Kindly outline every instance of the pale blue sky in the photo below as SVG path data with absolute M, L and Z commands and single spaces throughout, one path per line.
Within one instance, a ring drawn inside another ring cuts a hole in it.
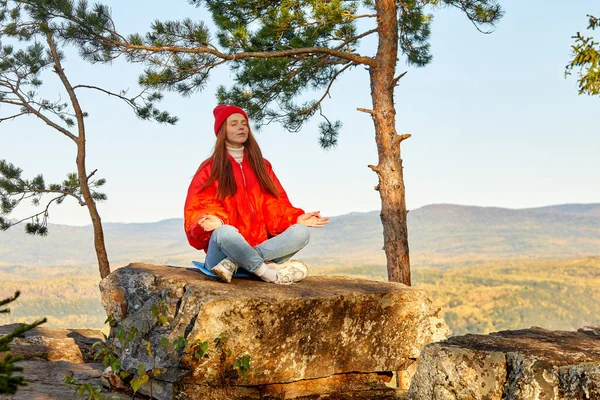
M 564 79 L 564 67 L 570 58 L 571 35 L 587 27 L 586 13 L 600 14 L 598 0 L 560 1 L 556 0 L 500 1 L 507 13 L 492 35 L 481 35 L 457 9 L 447 9 L 435 15 L 432 37 L 433 63 L 422 69 L 399 67 L 409 71 L 396 90 L 397 131 L 414 135 L 402 144 L 408 209 L 436 203 L 522 208 L 555 204 L 600 202 L 600 137 L 598 133 L 600 98 L 578 95 L 575 78 Z M 215 105 L 214 88 L 230 79 L 226 67 L 214 74 L 206 90 L 187 99 L 168 93 L 161 106 L 181 117 L 176 127 L 137 120 L 127 107 L 97 92 L 80 92 L 83 107 L 91 114 L 87 120 L 88 142 L 88 168 L 108 180 L 104 190 L 109 200 L 98 207 L 104 222 L 147 222 L 182 216 L 182 208 L 189 182 L 200 162 L 210 154 L 214 142 L 212 109 Z M 289 134 L 277 125 L 268 126 L 257 136 L 264 154 L 272 163 L 294 205 L 329 216 L 380 209 L 379 194 L 373 190 L 378 178 L 366 165 L 378 163 L 371 119 L 356 107 L 371 107 L 367 71 L 359 68 L 341 77 L 324 107 L 329 115 L 343 120 L 344 126 L 337 149 L 326 152 L 318 147 L 317 119 L 297 134 Z M 27 177 L 43 171 L 48 182 L 60 180 L 74 169 L 75 146 L 70 141 L 32 117 L 0 124 L 2 139 L 1 157 L 23 168 Z M 108 1 L 121 32 L 145 32 L 152 19 L 206 18 L 206 14 L 183 1 L 172 1 Z M 133 89 L 142 66 L 117 62 L 110 66 L 94 66 L 81 62 L 72 50 L 63 64 L 73 83 L 99 84 L 116 91 L 127 86 Z M 51 223 L 79 225 L 90 224 L 86 210 L 69 201 L 51 211 Z M 47 75 L 43 91 L 55 96 L 58 88 L 52 75 Z M 372 54 L 374 43 L 364 42 L 363 53 Z M 6 115 L 9 110 L 2 105 L 0 115 Z

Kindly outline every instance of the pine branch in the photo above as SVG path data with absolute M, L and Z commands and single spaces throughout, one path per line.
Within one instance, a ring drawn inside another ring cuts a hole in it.
M 503 15 L 500 5 L 495 4 L 495 0 L 487 1 L 485 5 L 475 4 L 478 1 L 470 0 L 445 0 L 446 3 L 459 9 L 464 12 L 467 17 L 479 32 L 485 34 L 493 33 L 495 24 Z M 485 31 L 480 28 L 480 26 L 486 24 L 492 27 L 489 31 Z
M 357 19 L 366 18 L 376 18 L 377 16 L 377 14 L 362 14 L 364 15 L 359 15 L 353 16 L 355 15 L 349 16 L 349 17 L 355 20 Z
M 86 204 L 83 198 L 73 193 L 63 190 L 54 190 L 47 189 L 43 190 L 35 190 L 35 194 L 60 194 L 63 196 L 70 196 L 76 199 L 81 206 L 85 206 Z
M 48 218 L 50 206 L 53 202 L 57 201 L 62 201 L 65 195 L 56 197 L 49 201 L 44 210 L 15 222 L 4 223 L 1 230 L 7 230 L 14 226 L 19 225 L 19 224 L 28 220 L 30 220 L 33 222 L 27 224 L 25 231 L 31 234 L 37 234 L 42 236 L 46 236 L 48 232 Z M 40 216 L 42 216 L 42 221 L 41 225 L 38 221 Z
M 145 90 L 141 93 L 132 98 L 128 98 L 124 96 L 102 88 L 96 86 L 90 85 L 80 85 L 73 86 L 73 91 L 80 88 L 93 89 L 122 100 L 130 107 L 135 110 L 139 109 L 139 106 L 135 102 L 136 98 L 137 99 L 143 96 L 141 95 L 146 92 Z
M 321 104 L 326 97 L 330 95 L 330 90 L 334 82 L 341 73 L 342 73 L 351 67 L 356 65 L 349 63 L 335 73 L 333 77 L 331 79 L 325 91 L 319 100 L 316 101 L 310 108 L 303 112 L 303 114 L 311 115 L 311 111 L 317 107 L 319 107 L 320 109 Z M 327 119 L 322 113 L 321 115 L 326 119 Z
M 73 134 L 66 129 L 51 120 L 40 111 L 31 106 L 29 102 L 17 91 L 13 93 L 20 99 L 22 103 L 21 104 L 8 102 L 10 104 L 14 104 L 19 105 L 25 108 L 32 114 L 33 114 L 47 124 L 72 140 L 76 143 L 79 141 L 78 137 Z M 2 99 L 0 102 L 4 102 Z
M 13 120 L 18 117 L 20 116 L 29 114 L 29 112 L 25 111 L 26 112 L 21 112 L 21 113 L 6 117 L 0 117 L 0 123 L 7 120 Z M 2 102 L 1 99 L 0 102 Z
M 152 46 L 140 44 L 133 44 L 117 32 L 112 18 L 107 15 L 103 15 L 109 23 L 104 26 L 102 32 L 108 33 L 106 37 L 86 26 L 85 21 L 72 14 L 60 14 L 44 9 L 48 16 L 59 19 L 65 19 L 77 24 L 80 29 L 96 41 L 108 47 L 120 49 L 120 53 L 136 58 L 146 59 L 150 55 L 160 53 L 205 54 L 214 56 L 224 61 L 232 61 L 256 58 L 282 58 L 305 54 L 325 54 L 359 64 L 377 66 L 372 58 L 324 47 L 310 47 L 276 51 L 241 52 L 229 54 L 222 52 L 212 45 L 208 44 L 193 48 L 181 46 Z M 148 55 L 140 55 L 139 52 L 144 52 Z M 43 7 L 36 3 L 35 7 Z M 23 3 L 31 3 L 24 0 Z M 184 39 L 190 40 L 185 36 Z
M 237 60 L 257 58 L 282 58 L 307 54 L 324 54 L 328 55 L 352 62 L 356 64 L 362 64 L 371 66 L 375 66 L 376 62 L 371 58 L 327 48 L 319 47 L 302 48 L 269 52 L 268 51 L 254 52 L 242 52 L 231 54 L 227 54 L 205 47 L 200 47 L 195 49 L 191 49 L 173 46 L 153 48 L 149 46 L 140 46 L 128 45 L 133 50 L 143 50 L 155 53 L 164 51 L 195 54 L 200 53 L 213 55 L 223 60 L 232 61 Z
M 4 299 L 0 300 L 0 307 L 4 306 L 16 300 L 20 295 L 20 291 L 16 291 L 13 297 L 11 297 Z M 0 313 L 7 313 L 11 311 L 8 309 L 0 309 Z
M 90 89 L 98 91 L 117 98 L 125 102 L 138 116 L 143 117 L 143 114 L 147 112 L 145 109 L 154 110 L 153 101 L 149 101 L 143 96 L 149 91 L 144 90 L 137 95 L 131 98 L 126 97 L 122 94 L 118 94 L 108 90 L 92 85 L 75 85 L 72 90 L 81 89 Z M 149 114 L 152 116 L 159 122 L 164 122 L 173 124 L 179 119 L 174 116 L 169 116 L 163 120 L 154 114 Z M 142 107 L 136 103 L 136 99 L 142 99 L 145 107 Z M 191 70 L 187 72 L 191 76 L 198 72 Z M 155 94 L 151 94 L 149 98 L 160 99 Z
M 336 47 L 335 50 L 340 50 L 345 46 L 351 43 L 358 41 L 358 40 L 374 33 L 376 33 L 379 31 L 375 28 L 368 31 L 363 32 L 363 33 L 350 38 L 345 41 Z

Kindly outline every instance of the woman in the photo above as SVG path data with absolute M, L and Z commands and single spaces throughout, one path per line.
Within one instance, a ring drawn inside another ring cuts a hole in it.
M 304 263 L 289 259 L 309 242 L 309 227 L 323 227 L 329 222 L 329 218 L 321 218 L 319 211 L 306 213 L 292 205 L 268 161 L 263 158 L 259 146 L 251 132 L 246 114 L 241 108 L 231 105 L 219 105 L 214 109 L 216 142 L 212 155 L 200 165 L 189 187 L 185 207 L 185 230 L 190 244 L 197 249 L 203 249 L 206 253 L 205 266 L 223 281 L 229 282 L 239 266 L 255 274 L 265 281 L 280 284 L 290 284 L 304 279 L 309 273 Z

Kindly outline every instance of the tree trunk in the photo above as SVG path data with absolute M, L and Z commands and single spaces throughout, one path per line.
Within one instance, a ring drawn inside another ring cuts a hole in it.
M 103 229 L 100 216 L 88 185 L 88 178 L 85 166 L 85 138 L 80 136 L 78 146 L 77 157 L 76 159 L 78 175 L 81 191 L 91 218 L 94 234 L 94 244 L 101 278 L 103 279 L 110 274 L 110 267 L 105 245 Z
M 87 174 L 85 165 L 86 153 L 86 141 L 85 134 L 84 115 L 72 86 L 68 80 L 61 65 L 60 58 L 53 40 L 52 35 L 49 31 L 46 36 L 54 61 L 54 70 L 58 75 L 67 91 L 76 116 L 78 131 L 78 136 L 76 140 L 77 148 L 76 164 L 79 183 L 84 201 L 91 218 L 94 234 L 94 245 L 99 267 L 100 275 L 102 279 L 110 274 L 110 267 L 105 245 L 102 223 L 88 184 L 89 178 Z
M 394 77 L 397 62 L 398 46 L 398 36 L 397 13 L 395 0 L 377 0 L 375 4 L 377 15 L 379 43 L 376 58 L 378 65 L 370 68 L 371 93 L 373 104 L 372 116 L 374 121 L 376 141 L 378 153 L 378 166 L 370 166 L 377 174 L 379 178 L 379 184 L 376 189 L 379 190 L 382 204 L 380 217 L 383 225 L 384 247 L 387 259 L 388 281 L 400 282 L 407 285 L 411 285 L 407 223 L 407 215 L 400 144 L 408 135 L 398 135 L 395 126 L 394 90 L 397 81 Z

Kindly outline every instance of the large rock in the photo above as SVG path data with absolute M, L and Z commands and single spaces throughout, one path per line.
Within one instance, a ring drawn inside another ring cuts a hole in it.
M 94 352 L 91 346 L 96 342 L 104 340 L 104 337 L 100 331 L 87 329 L 62 329 L 38 327 L 25 333 L 23 337 L 14 338 L 10 347 L 12 356 L 21 356 L 27 360 L 37 358 L 43 359 L 49 361 L 64 361 L 72 363 L 78 363 L 93 362 Z M 14 331 L 19 324 L 12 324 L 8 325 L 0 326 L 0 336 L 4 336 Z
M 360 390 L 389 391 L 385 383 L 390 371 L 404 371 L 415 362 L 423 345 L 446 338 L 449 333 L 447 326 L 424 292 L 397 283 L 377 282 L 339 277 L 310 277 L 304 281 L 290 286 L 275 285 L 256 280 L 235 279 L 229 284 L 219 282 L 191 269 L 145 264 L 131 264 L 115 271 L 101 282 L 102 303 L 108 314 L 120 328 L 114 329 L 115 343 L 120 349 L 122 368 L 134 373 L 140 370 L 159 372 L 151 379 L 153 396 L 160 398 L 217 398 L 218 387 L 228 389 L 222 398 L 258 398 L 266 393 L 278 393 L 279 398 L 299 398 L 317 393 L 340 393 L 347 389 L 356 395 Z M 309 389 L 298 381 L 319 380 L 318 389 Z M 185 349 L 178 351 L 174 344 L 179 340 L 186 344 Z M 197 353 L 201 343 L 208 347 L 205 355 Z M 249 369 L 244 368 L 243 362 L 249 360 Z M 342 388 L 341 381 L 350 382 Z M 237 387 L 238 394 L 230 392 Z
M 23 370 L 20 374 L 25 377 L 26 386 L 20 387 L 15 395 L 0 395 L 0 400 L 61 400 L 74 398 L 75 388 L 64 383 L 61 379 L 67 375 L 76 379 L 79 384 L 89 384 L 100 389 L 100 393 L 107 398 L 117 395 L 115 391 L 108 390 L 102 387 L 103 383 L 102 376 L 104 368 L 100 361 L 93 361 L 93 351 L 91 347 L 94 343 L 103 339 L 102 333 L 96 330 L 78 329 L 56 329 L 38 327 L 25 333 L 24 337 L 13 339 L 10 346 L 10 353 L 14 356 L 21 356 L 24 360 L 17 363 Z M 0 337 L 12 332 L 17 324 L 0 326 Z M 131 399 L 130 395 L 123 393 L 118 393 L 119 399 L 124 400 Z M 5 353 L 0 353 L 2 359 Z
M 408 395 L 408 399 L 454 400 L 458 399 L 485 400 L 505 399 L 518 400 L 580 400 L 600 399 L 600 328 L 584 328 L 576 332 L 549 331 L 541 328 L 533 327 L 529 329 L 499 332 L 488 335 L 469 335 L 454 337 L 442 342 L 428 345 L 423 350 L 416 373 L 413 378 Z

